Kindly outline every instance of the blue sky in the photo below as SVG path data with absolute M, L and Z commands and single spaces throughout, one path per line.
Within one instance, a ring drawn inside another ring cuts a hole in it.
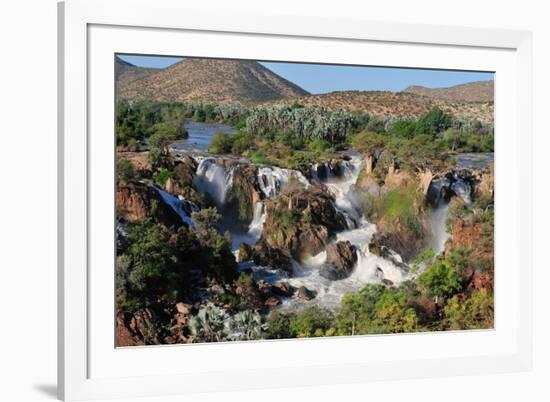
M 340 90 L 377 90 L 400 91 L 411 85 L 419 85 L 429 87 L 446 87 L 469 82 L 494 79 L 494 73 L 478 72 L 452 71 L 379 67 L 349 66 L 271 62 L 260 62 L 265 66 L 277 74 L 298 85 L 313 94 L 324 93 Z M 133 64 L 144 67 L 164 68 L 181 60 L 183 58 L 173 57 L 151 56 L 125 56 L 119 57 Z

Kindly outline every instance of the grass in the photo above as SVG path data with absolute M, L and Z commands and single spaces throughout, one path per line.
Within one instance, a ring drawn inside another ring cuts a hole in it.
M 389 222 L 405 224 L 407 228 L 417 236 L 422 236 L 423 230 L 418 218 L 419 194 L 413 184 L 408 186 L 390 191 L 379 198 L 369 198 L 366 202 L 365 212 L 370 216 L 375 216 L 379 221 L 382 220 Z

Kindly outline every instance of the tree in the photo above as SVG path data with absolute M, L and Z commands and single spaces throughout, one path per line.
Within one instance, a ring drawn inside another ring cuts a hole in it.
M 416 127 L 417 123 L 413 120 L 399 120 L 392 126 L 392 132 L 399 137 L 411 139 L 415 135 Z
M 438 262 L 429 267 L 419 276 L 418 281 L 419 289 L 429 296 L 433 297 L 437 305 L 439 298 L 446 298 L 451 296 L 462 290 L 462 280 L 457 270 L 451 267 L 444 262 Z
M 416 134 L 425 134 L 430 135 L 433 139 L 440 133 L 452 126 L 452 117 L 438 108 L 434 108 L 429 112 L 425 115 L 421 117 L 418 121 L 416 125 Z
M 386 147 L 388 143 L 388 139 L 382 135 L 376 133 L 371 131 L 366 130 L 354 136 L 352 140 L 352 146 L 359 151 L 364 152 L 372 156 L 380 154 Z
M 218 129 L 214 135 L 211 142 L 209 146 L 209 151 L 213 153 L 219 154 L 230 153 L 232 149 L 233 141 L 233 137 L 226 133 Z
M 461 145 L 463 138 L 463 134 L 457 129 L 453 128 L 449 128 L 444 132 L 443 133 L 442 137 L 444 141 L 446 141 L 451 149 L 451 152 L 453 152 Z
M 127 160 L 128 159 L 117 158 L 117 165 L 116 169 L 118 182 L 119 181 L 126 183 L 129 183 L 137 178 L 137 174 L 131 161 Z
M 380 299 L 376 302 L 373 324 L 378 327 L 378 331 L 383 332 L 397 333 L 404 332 L 411 332 L 415 330 L 417 325 L 417 318 L 415 310 L 406 306 L 406 297 L 402 292 L 398 291 L 387 290 Z
M 488 291 L 484 288 L 478 291 L 474 291 L 469 298 L 462 302 L 457 296 L 452 297 L 447 303 L 444 309 L 445 317 L 445 322 L 449 329 L 457 330 L 472 329 L 485 329 L 492 328 L 494 324 L 494 299 L 493 294 Z

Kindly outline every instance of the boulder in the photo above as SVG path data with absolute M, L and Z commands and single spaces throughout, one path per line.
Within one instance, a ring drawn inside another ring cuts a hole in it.
M 290 297 L 296 292 L 296 288 L 292 286 L 286 281 L 280 281 L 272 285 L 272 291 L 275 295 L 283 297 Z
M 297 297 L 302 300 L 308 301 L 311 300 L 316 297 L 316 292 L 308 289 L 304 286 L 300 286 L 298 289 L 297 293 Z
M 322 268 L 320 272 L 321 276 L 331 280 L 340 280 L 348 277 L 352 272 L 357 260 L 356 248 L 348 241 L 338 241 L 340 242 L 330 244 L 326 249 L 327 255 L 326 263 Z
M 255 264 L 263 266 L 268 266 L 276 269 L 280 269 L 292 274 L 292 265 L 291 258 L 279 249 L 272 247 L 264 240 L 260 239 L 255 245 L 252 251 L 252 257 Z
M 276 306 L 280 304 L 281 303 L 280 301 L 277 297 L 273 296 L 272 296 L 268 298 L 267 298 L 264 304 L 266 307 L 271 308 Z

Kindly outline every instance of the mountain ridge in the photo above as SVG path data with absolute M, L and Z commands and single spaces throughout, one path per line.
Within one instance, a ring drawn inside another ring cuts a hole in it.
M 206 103 L 221 103 L 252 104 L 272 100 L 308 95 L 309 93 L 295 84 L 278 75 L 255 61 L 239 60 L 187 58 L 166 68 L 145 75 L 139 79 L 130 80 L 121 75 L 117 81 L 117 94 L 124 98 L 151 98 L 162 101 L 172 101 Z
M 401 92 L 412 93 L 436 99 L 458 102 L 494 102 L 494 82 L 491 80 L 486 80 L 484 81 L 478 81 L 455 85 L 450 87 L 430 88 L 428 87 L 415 85 L 407 87 L 407 88 Z

